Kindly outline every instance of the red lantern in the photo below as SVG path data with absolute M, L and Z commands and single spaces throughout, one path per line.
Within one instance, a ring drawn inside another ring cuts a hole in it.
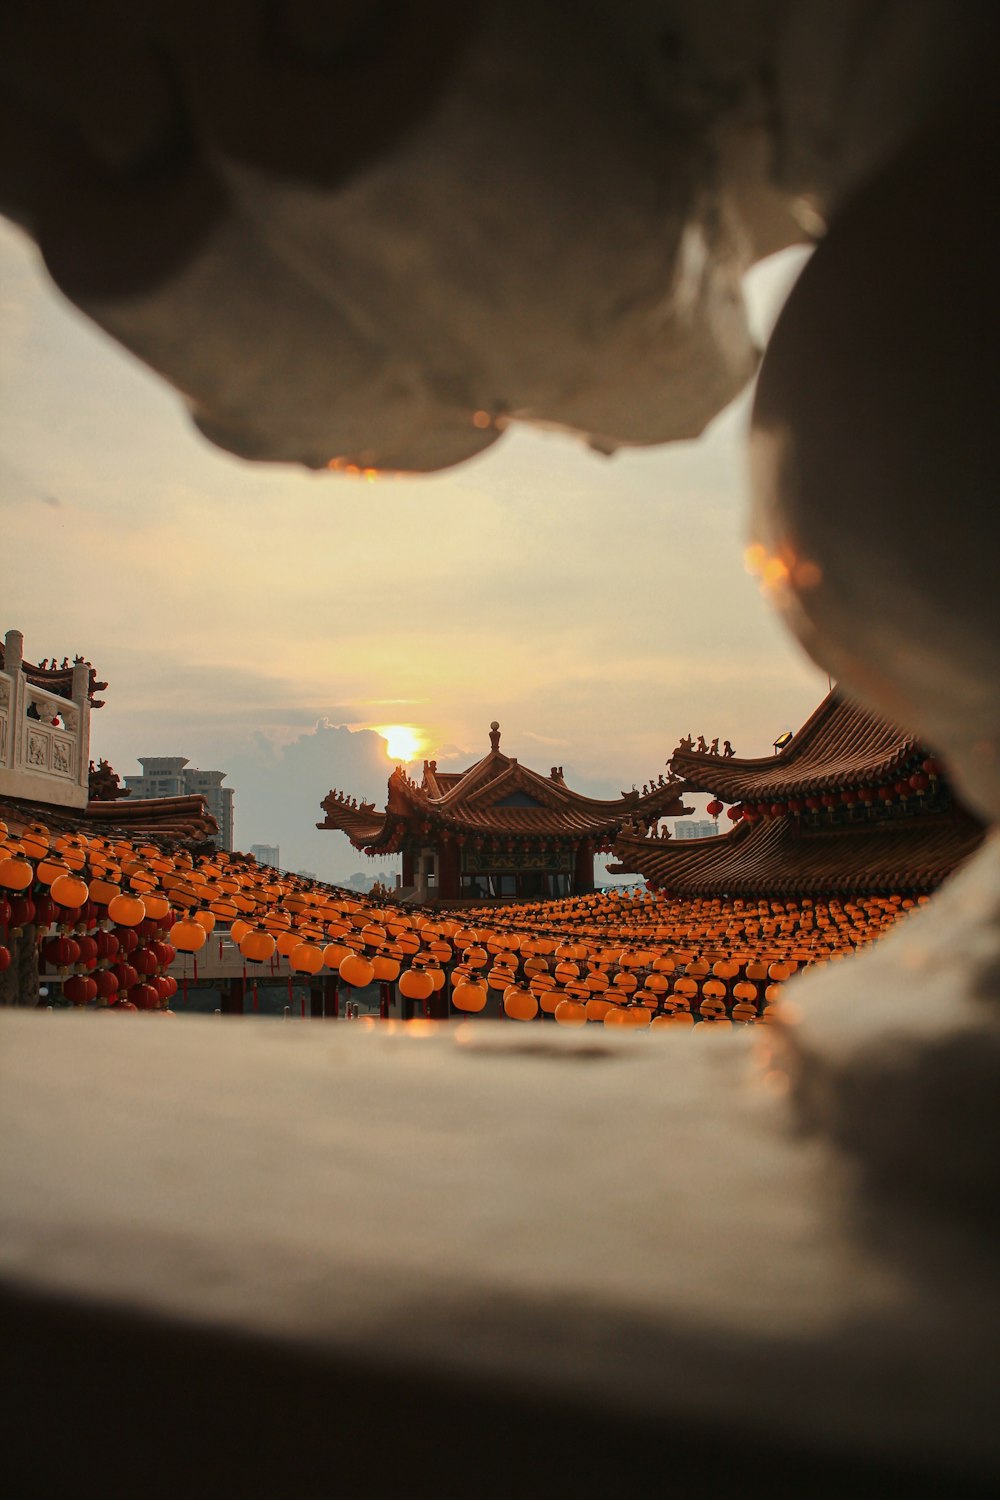
M 119 940 L 115 934 L 101 930 L 95 934 L 94 941 L 98 958 L 105 960 L 115 959 L 119 951 Z
M 177 955 L 177 951 L 169 942 L 157 941 L 149 944 L 149 948 L 155 955 L 158 963 L 162 968 L 166 968 L 173 962 Z
M 149 947 L 138 947 L 131 956 L 131 963 L 139 975 L 148 976 L 154 973 L 157 967 L 157 959 L 155 954 Z
M 4 972 L 11 964 L 12 958 L 10 951 L 6 946 L 0 945 L 0 973 Z
M 877 794 L 879 799 L 884 803 L 888 803 L 892 801 L 895 795 L 893 787 L 884 786 L 879 788 Z
M 124 991 L 129 989 L 138 982 L 138 972 L 131 964 L 120 961 L 110 966 L 109 971 L 115 975 L 120 989 Z
M 826 793 L 821 798 L 822 806 L 828 810 L 835 810 L 840 804 L 840 799 L 835 795 L 831 793 Z
M 723 803 L 716 798 L 707 804 L 706 811 L 712 818 L 717 819 L 723 810 Z
M 783 801 L 777 801 L 771 804 L 770 809 L 771 814 L 775 817 L 779 817 L 785 815 L 788 810 L 788 805 Z
M 85 964 L 89 967 L 93 967 L 98 957 L 97 945 L 94 938 L 85 935 L 77 938 L 76 942 L 79 952 L 77 962 Z
M 727 811 L 727 817 L 735 823 L 741 820 L 744 815 L 743 810 L 741 806 L 732 806 Z
M 137 1010 L 137 1006 L 126 998 L 115 1001 L 109 1008 L 118 1013 L 124 1012 L 135 1013 Z
M 35 920 L 36 908 L 34 901 L 30 898 L 17 896 L 9 899 L 10 914 L 10 925 L 12 929 L 18 930 L 30 924 Z
M 926 791 L 929 785 L 928 777 L 922 772 L 916 772 L 909 777 L 909 786 L 919 795 L 923 795 Z
M 155 987 L 147 983 L 141 983 L 130 986 L 127 997 L 141 1010 L 152 1010 L 160 1008 L 161 1000 L 159 993 Z
M 942 768 L 939 761 L 932 757 L 928 757 L 922 763 L 922 769 L 932 779 L 936 778 L 941 775 Z
M 875 801 L 876 797 L 874 789 L 867 787 L 862 787 L 858 794 L 861 801 L 869 806 Z
M 96 986 L 98 996 L 110 1000 L 117 994 L 119 987 L 119 982 L 115 974 L 109 969 L 103 969 L 95 972 L 93 979 Z
M 78 943 L 74 940 L 64 936 L 57 936 L 47 939 L 44 943 L 42 949 L 42 955 L 46 963 L 57 969 L 66 970 L 78 960 L 80 952 Z
M 166 975 L 161 975 L 152 980 L 152 984 L 159 996 L 160 1000 L 166 1002 L 177 992 L 177 981 L 170 976 Z
M 800 799 L 789 799 L 787 803 L 787 808 L 790 813 L 797 815 L 802 813 L 804 805 Z
M 134 952 L 139 943 L 139 938 L 134 929 L 127 927 L 116 927 L 113 932 L 119 943 L 119 950 L 123 956 Z
M 0 926 L 5 927 L 9 925 L 11 918 L 11 910 L 9 901 L 6 898 L 0 897 Z
M 805 805 L 808 810 L 813 811 L 819 811 L 823 805 L 823 799 L 817 796 L 812 795 L 805 798 Z
M 45 894 L 38 897 L 35 902 L 36 912 L 36 922 L 41 927 L 47 927 L 57 920 L 57 915 L 61 920 L 61 913 L 57 912 L 56 904 L 49 895 Z
M 63 985 L 63 995 L 75 1005 L 84 1005 L 95 999 L 98 992 L 95 980 L 86 975 L 76 974 L 69 977 Z

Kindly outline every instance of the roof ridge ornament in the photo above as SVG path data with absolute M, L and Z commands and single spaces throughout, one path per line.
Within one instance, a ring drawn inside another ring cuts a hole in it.
M 498 721 L 494 720 L 490 726 L 490 737 L 491 750 L 496 753 L 499 750 L 500 738 L 500 726 Z

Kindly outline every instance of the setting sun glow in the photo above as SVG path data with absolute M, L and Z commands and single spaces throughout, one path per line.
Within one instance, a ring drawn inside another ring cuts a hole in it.
M 398 762 L 408 763 L 416 758 L 424 743 L 420 731 L 411 725 L 396 725 L 376 726 L 376 731 L 387 740 L 387 751 L 390 758 Z

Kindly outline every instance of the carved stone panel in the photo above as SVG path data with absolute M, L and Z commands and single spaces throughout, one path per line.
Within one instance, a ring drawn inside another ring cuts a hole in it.
M 68 738 L 57 737 L 53 736 L 51 742 L 51 769 L 54 773 L 68 776 L 72 774 L 72 741 Z

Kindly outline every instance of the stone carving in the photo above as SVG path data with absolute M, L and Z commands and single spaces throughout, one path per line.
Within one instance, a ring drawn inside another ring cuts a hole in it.
M 52 770 L 60 774 L 69 774 L 71 769 L 71 742 L 63 739 L 54 738 L 52 744 Z
M 27 761 L 30 766 L 40 769 L 47 769 L 47 741 L 45 737 L 37 733 L 32 733 L 28 735 L 27 748 Z

